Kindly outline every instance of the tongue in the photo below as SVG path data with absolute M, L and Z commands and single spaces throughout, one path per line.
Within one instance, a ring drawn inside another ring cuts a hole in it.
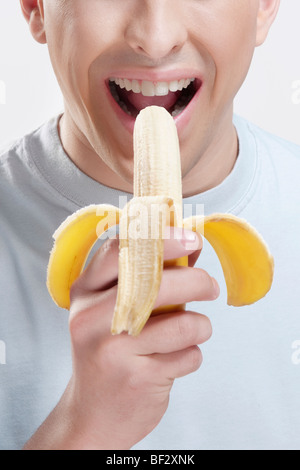
M 136 109 L 140 111 L 148 106 L 159 106 L 163 107 L 168 110 L 172 108 L 178 99 L 180 92 L 170 92 L 165 96 L 154 96 L 150 97 L 144 96 L 140 93 L 135 93 L 132 91 L 127 91 L 123 89 L 120 94 L 121 99 L 127 104 L 129 103 L 131 105 Z

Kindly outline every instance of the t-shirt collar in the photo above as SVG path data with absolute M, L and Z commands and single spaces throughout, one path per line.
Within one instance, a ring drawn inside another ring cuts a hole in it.
M 53 118 L 34 133 L 31 138 L 35 140 L 31 142 L 30 149 L 31 156 L 40 172 L 50 185 L 64 197 L 73 202 L 76 206 L 81 207 L 92 204 L 108 203 L 123 207 L 126 201 L 130 199 L 132 195 L 106 186 L 96 181 L 82 172 L 72 161 L 65 152 L 61 143 L 58 131 L 59 116 Z M 234 116 L 234 124 L 236 128 L 239 142 L 239 154 L 234 167 L 230 174 L 224 179 L 222 183 L 212 189 L 190 197 L 184 198 L 184 204 L 196 204 L 203 205 L 205 215 L 220 212 L 227 212 L 238 214 L 247 202 L 258 168 L 258 158 L 255 138 L 246 121 L 238 116 Z

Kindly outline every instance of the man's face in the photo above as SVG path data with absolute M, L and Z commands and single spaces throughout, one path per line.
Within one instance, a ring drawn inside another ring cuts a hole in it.
M 64 96 L 67 114 L 80 138 L 88 147 L 92 147 L 107 165 L 128 181 L 132 181 L 132 159 L 133 153 L 132 136 L 135 117 L 142 107 L 154 104 L 166 107 L 173 114 L 178 129 L 181 148 L 183 176 L 189 172 L 214 139 L 220 139 L 220 133 L 225 130 L 232 117 L 232 102 L 247 73 L 255 47 L 258 0 L 49 0 L 44 1 L 46 35 L 53 66 Z

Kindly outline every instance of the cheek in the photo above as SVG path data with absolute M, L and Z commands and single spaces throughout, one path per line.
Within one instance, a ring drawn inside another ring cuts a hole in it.
M 252 58 L 255 47 L 256 39 L 256 21 L 257 9 L 256 0 L 226 0 L 200 4 L 198 14 L 196 10 L 193 16 L 198 20 L 193 23 L 193 36 L 198 45 L 197 47 L 205 61 L 206 65 L 206 72 L 209 71 L 209 84 L 215 94 L 222 93 L 232 97 L 240 86 L 247 74 Z
M 84 8 L 84 1 L 72 0 L 74 7 L 71 12 L 66 11 L 60 16 L 52 1 L 46 13 L 47 22 L 46 27 L 49 52 L 54 71 L 64 97 L 65 107 L 69 112 L 75 125 L 100 154 L 108 154 L 110 149 L 108 138 L 111 132 L 106 123 L 107 119 L 102 108 L 101 89 L 101 75 L 105 69 L 105 57 L 109 57 L 114 40 L 111 36 L 117 32 L 112 27 L 112 22 L 107 20 L 107 14 L 105 17 L 106 21 L 100 19 L 94 8 Z
M 100 56 L 102 56 L 110 47 L 113 40 L 112 37 L 116 30 L 112 25 L 113 21 L 108 10 L 105 15 L 99 13 L 100 2 L 91 1 L 90 6 L 87 2 L 80 0 L 72 0 L 72 4 L 67 2 L 62 15 L 58 7 L 58 0 L 53 0 L 53 3 L 46 3 L 47 9 L 44 16 L 47 18 L 46 29 L 49 52 L 54 70 L 65 98 L 68 102 L 71 99 L 79 104 L 81 102 L 86 103 L 89 96 L 88 82 L 90 69 Z
M 220 92 L 228 100 L 232 101 L 245 79 L 247 75 L 252 59 L 255 47 L 255 28 L 246 23 L 244 28 L 235 26 L 230 30 L 227 28 L 220 30 L 216 43 L 211 45 L 213 50 L 212 54 L 214 59 L 216 75 L 215 80 L 215 92 L 217 96 Z

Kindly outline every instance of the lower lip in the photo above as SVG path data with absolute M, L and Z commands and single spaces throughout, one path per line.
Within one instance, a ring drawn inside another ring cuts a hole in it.
M 202 89 L 202 83 L 199 79 L 198 84 L 196 80 L 197 91 L 196 93 L 185 109 L 179 114 L 173 118 L 177 128 L 179 134 L 186 127 L 190 121 L 192 116 L 198 99 Z M 109 84 L 107 82 L 106 90 L 109 101 L 117 116 L 122 123 L 126 130 L 132 135 L 134 130 L 135 118 L 129 115 L 124 111 L 120 107 L 113 97 L 111 93 L 109 88 Z

